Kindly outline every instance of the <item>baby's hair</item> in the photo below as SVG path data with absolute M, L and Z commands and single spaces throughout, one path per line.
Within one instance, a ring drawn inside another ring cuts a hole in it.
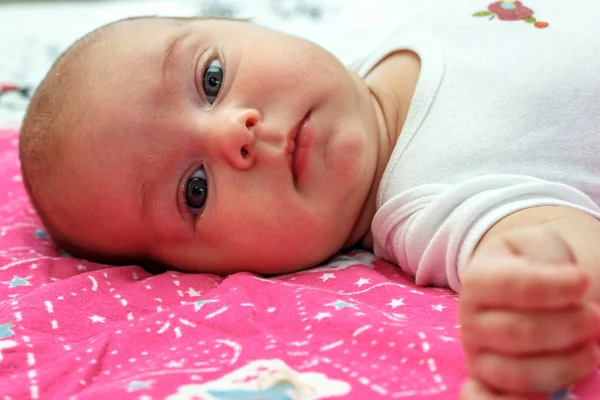
M 126 261 L 121 257 L 100 253 L 77 244 L 72 236 L 60 231 L 57 221 L 59 210 L 68 210 L 73 204 L 57 204 L 49 199 L 54 195 L 52 187 L 58 178 L 69 179 L 69 166 L 64 162 L 69 146 L 68 136 L 76 132 L 83 132 L 95 122 L 92 112 L 84 107 L 87 88 L 86 69 L 94 54 L 95 46 L 102 46 L 102 39 L 107 31 L 122 23 L 143 19 L 168 19 L 183 22 L 191 22 L 212 19 L 232 20 L 231 18 L 209 17 L 173 17 L 139 16 L 119 20 L 100 27 L 79 39 L 59 56 L 32 96 L 21 128 L 19 148 L 22 175 L 25 188 L 35 210 L 49 234 L 60 247 L 73 255 L 94 261 L 121 264 L 132 261 L 143 262 L 129 257 Z M 81 200 L 77 198 L 70 198 L 73 203 Z M 247 20 L 234 19 L 246 23 Z
M 64 157 L 66 150 L 65 132 L 83 123 L 83 116 L 79 113 L 81 97 L 81 74 L 78 70 L 87 55 L 88 49 L 100 39 L 102 31 L 107 27 L 103 26 L 80 38 L 59 56 L 33 94 L 25 115 L 19 136 L 19 152 L 24 185 L 35 210 L 51 236 L 58 242 L 62 242 L 61 236 L 51 219 L 48 210 L 42 206 L 42 198 L 49 193 L 44 182 L 59 173 L 61 161 Z

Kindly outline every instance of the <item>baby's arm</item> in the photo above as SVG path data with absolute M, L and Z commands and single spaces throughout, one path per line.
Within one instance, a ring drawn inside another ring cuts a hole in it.
M 472 380 L 464 386 L 463 398 L 496 398 L 494 393 L 519 394 L 554 391 L 584 377 L 596 369 L 600 358 L 598 343 L 600 337 L 600 222 L 583 212 L 563 207 L 534 207 L 515 213 L 501 221 L 488 231 L 478 246 L 462 281 L 463 286 L 460 301 L 460 317 L 462 328 L 462 342 Z

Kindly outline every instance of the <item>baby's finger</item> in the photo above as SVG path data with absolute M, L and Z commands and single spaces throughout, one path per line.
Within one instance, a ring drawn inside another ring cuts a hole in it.
M 548 312 L 541 311 L 537 312 L 518 313 L 501 310 L 488 310 L 475 313 L 468 319 L 461 321 L 461 336 L 465 348 L 474 351 L 489 351 L 518 356 L 533 355 L 541 353 L 559 352 L 581 346 L 587 343 L 600 340 L 600 311 L 595 304 L 564 309 Z
M 514 394 L 501 394 L 494 391 L 480 382 L 476 380 L 471 378 L 464 383 L 461 390 L 460 400 L 526 400 L 527 398 L 523 396 Z
M 499 258 L 489 258 L 483 259 L 474 259 L 462 282 L 461 301 L 461 306 L 472 307 L 476 309 L 497 308 L 520 310 L 556 309 L 579 305 L 585 295 L 589 282 L 587 274 L 579 268 L 572 266 L 567 266 L 560 268 L 535 265 L 525 259 Z
M 529 357 L 518 357 L 506 356 L 495 353 L 483 353 L 467 357 L 469 369 L 472 376 L 481 381 L 495 390 L 516 393 L 549 392 L 557 390 L 583 378 L 597 369 L 600 352 L 597 344 L 592 344 L 568 353 Z

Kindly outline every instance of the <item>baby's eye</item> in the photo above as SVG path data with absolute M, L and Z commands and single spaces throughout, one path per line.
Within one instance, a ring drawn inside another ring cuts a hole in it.
M 224 74 L 222 67 L 219 61 L 216 59 L 209 64 L 204 73 L 202 81 L 202 89 L 205 93 L 211 105 L 214 102 L 221 88 Z
M 184 196 L 185 196 L 186 203 L 193 213 L 199 212 L 204 206 L 206 202 L 208 193 L 208 184 L 205 171 L 202 165 L 189 179 L 186 184 Z

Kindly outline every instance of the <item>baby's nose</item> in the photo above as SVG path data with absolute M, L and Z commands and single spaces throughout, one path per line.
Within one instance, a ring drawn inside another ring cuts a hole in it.
M 214 138 L 219 142 L 220 152 L 227 162 L 236 168 L 244 170 L 249 168 L 254 164 L 255 160 L 254 148 L 256 139 L 255 134 L 256 125 L 260 122 L 260 114 L 255 109 L 244 109 L 238 111 L 231 116 L 223 132 L 217 133 L 220 137 Z

